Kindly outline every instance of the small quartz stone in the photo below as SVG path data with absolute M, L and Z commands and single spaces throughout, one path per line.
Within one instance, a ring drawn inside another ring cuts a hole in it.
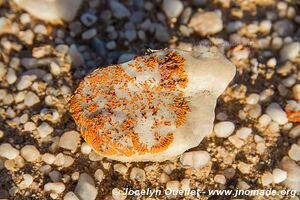
M 44 0 L 14 0 L 16 4 L 29 13 L 39 19 L 43 20 L 57 23 L 59 21 L 64 20 L 68 22 L 72 21 L 75 17 L 77 12 L 81 6 L 82 0 L 50 0 L 52 1 Z
M 78 197 L 81 200 L 95 200 L 98 192 L 95 186 L 95 185 L 94 181 L 92 177 L 85 173 L 82 173 L 79 178 L 78 182 L 75 188 L 75 193 Z
M 298 42 L 294 42 L 287 44 L 281 49 L 280 53 L 280 57 L 281 61 L 292 60 L 296 58 L 299 54 L 300 50 L 300 43 Z
M 67 192 L 63 199 L 64 200 L 79 200 L 79 199 L 76 195 L 75 193 L 70 191 L 71 192 Z
M 215 133 L 217 137 L 223 137 L 225 138 L 229 136 L 234 132 L 235 128 L 235 127 L 234 123 L 233 123 L 229 121 L 222 121 L 224 122 L 220 122 L 215 125 L 214 130 Z
M 33 183 L 33 177 L 29 174 L 24 174 L 23 176 L 24 182 L 27 188 L 28 187 Z
M 207 165 L 211 158 L 209 154 L 205 151 L 190 151 L 192 152 L 187 152 L 181 155 L 180 162 L 183 164 L 181 165 L 187 166 L 194 167 L 192 168 L 198 169 L 202 168 Z
M 127 196 L 127 194 L 126 194 L 121 190 L 117 188 L 114 188 L 112 191 L 112 196 L 114 200 L 125 200 Z
M 65 187 L 64 183 L 60 182 L 56 182 L 52 183 L 46 183 L 44 186 L 44 191 L 47 192 L 53 192 L 58 194 L 62 193 L 65 189 Z
M 240 148 L 244 145 L 244 141 L 240 139 L 240 138 L 235 135 L 233 135 L 228 138 L 228 139 L 236 148 Z
M 77 148 L 80 142 L 80 134 L 76 131 L 69 131 L 67 132 L 66 132 L 60 137 L 59 144 L 60 147 L 66 149 L 71 150 L 72 152 L 76 151 Z
M 25 97 L 24 104 L 29 107 L 30 107 L 40 102 L 40 100 L 38 96 L 34 93 L 30 91 L 30 92 L 27 93 Z
M 45 137 L 52 133 L 54 130 L 47 122 L 43 122 L 37 129 L 38 133 L 39 133 L 40 137 L 44 138 Z
M 273 120 L 279 124 L 281 125 L 287 123 L 288 121 L 287 115 L 286 114 L 282 109 L 279 104 L 275 103 L 271 103 L 267 108 L 266 110 L 266 114 L 268 114 L 271 118 Z
M 113 169 L 117 172 L 118 172 L 123 175 L 127 175 L 126 174 L 128 170 L 128 168 L 123 164 L 115 164 L 113 167 Z
M 252 129 L 247 127 L 244 127 L 240 128 L 238 131 L 237 129 L 236 135 L 241 139 L 246 140 L 248 136 L 252 133 Z
M 109 5 L 112 11 L 114 17 L 118 19 L 126 18 L 130 17 L 130 11 L 121 3 L 117 1 L 109 1 Z
M 222 18 L 215 12 L 204 12 L 198 11 L 200 12 L 196 12 L 192 17 L 189 23 L 189 25 L 195 32 L 201 36 L 211 35 L 219 32 L 223 29 L 223 25 Z
M 240 162 L 238 165 L 238 169 L 244 174 L 249 174 L 251 170 L 251 165 L 248 164 L 243 162 Z
M 31 145 L 28 145 L 24 146 L 21 150 L 21 155 L 26 161 L 31 162 L 36 162 L 40 157 L 40 153 L 36 148 L 35 146 Z
M 42 159 L 45 163 L 49 164 L 53 164 L 55 160 L 55 156 L 54 155 L 49 153 L 46 153 L 42 155 Z
M 224 175 L 221 175 L 219 174 L 215 176 L 214 179 L 215 182 L 219 183 L 224 185 L 226 183 L 226 179 Z
M 291 158 L 296 161 L 300 161 L 300 146 L 296 144 L 293 144 L 288 152 L 288 154 L 290 157 Z
M 169 18 L 176 17 L 178 17 L 182 11 L 184 7 L 182 2 L 179 0 L 164 0 L 162 6 L 163 11 L 164 11 Z
M 102 181 L 105 177 L 104 173 L 101 169 L 97 169 L 94 175 L 96 181 L 100 183 L 102 182 Z
M 260 98 L 259 94 L 253 93 L 249 95 L 246 100 L 248 104 L 257 104 Z
M 283 182 L 285 179 L 286 181 L 287 176 L 287 172 L 278 168 L 274 169 L 272 173 L 273 175 L 273 182 L 276 184 Z
M 263 114 L 259 119 L 259 124 L 263 126 L 267 126 L 271 121 L 271 119 L 269 115 L 265 114 Z
M 170 191 L 174 191 L 170 194 L 171 195 L 173 196 L 173 192 L 174 192 L 174 196 L 176 196 L 176 192 L 180 189 L 180 182 L 178 181 L 168 181 L 166 184 L 166 189 Z
M 130 179 L 134 181 L 134 180 L 141 181 L 145 180 L 146 177 L 145 172 L 144 170 L 136 167 L 135 167 L 131 169 L 130 175 Z
M 92 26 L 97 20 L 97 16 L 94 15 L 89 13 L 83 13 L 85 14 L 81 15 L 80 19 L 84 25 L 88 26 Z
M 15 148 L 10 145 L 12 144 L 4 143 L 0 145 L 0 156 L 11 160 L 12 159 L 16 158 L 19 154 L 19 150 L 18 150 Z
M 300 125 L 297 125 L 295 126 L 290 130 L 289 135 L 290 137 L 295 138 L 299 136 L 300 136 Z
M 263 175 L 262 176 L 261 181 L 262 179 L 262 184 L 263 186 L 267 186 L 273 182 L 273 175 L 271 173 L 267 173 Z
M 300 84 L 297 84 L 293 86 L 292 90 L 293 96 L 296 100 L 300 101 Z
M 85 142 L 83 142 L 81 146 L 81 152 L 84 154 L 88 154 L 92 151 L 92 147 L 88 144 Z

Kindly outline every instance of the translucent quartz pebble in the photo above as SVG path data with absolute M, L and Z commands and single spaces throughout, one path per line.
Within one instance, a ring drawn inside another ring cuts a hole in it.
M 138 57 L 125 63 L 96 69 L 82 80 L 72 97 L 70 111 L 86 142 L 91 145 L 96 152 L 111 159 L 127 162 L 144 161 L 162 161 L 171 159 L 196 146 L 212 131 L 215 114 L 214 111 L 217 99 L 225 89 L 234 76 L 236 71 L 235 66 L 214 49 L 201 46 L 190 52 L 177 49 L 172 49 L 157 51 L 147 55 Z

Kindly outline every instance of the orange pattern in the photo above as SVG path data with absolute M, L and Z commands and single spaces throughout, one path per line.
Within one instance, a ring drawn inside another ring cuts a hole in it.
M 188 104 L 185 100 L 183 91 L 179 90 L 186 87 L 188 80 L 187 75 L 185 71 L 184 60 L 176 51 L 169 51 L 164 55 L 152 54 L 136 58 L 126 65 L 115 65 L 104 68 L 99 68 L 84 78 L 80 83 L 73 95 L 70 102 L 70 111 L 76 123 L 80 128 L 83 138 L 100 154 L 104 156 L 116 155 L 125 156 L 131 156 L 135 154 L 141 155 L 147 153 L 156 153 L 161 152 L 167 149 L 174 139 L 173 133 L 160 134 L 156 129 L 163 126 L 170 127 L 173 125 L 178 128 L 184 124 L 187 119 L 187 115 L 190 111 Z M 138 133 L 136 133 L 135 128 L 138 124 L 138 114 L 141 114 L 140 119 L 145 121 L 149 112 L 155 121 L 151 127 L 151 132 L 154 143 L 150 145 L 142 141 Z M 137 71 L 135 73 L 148 73 L 149 71 L 160 75 L 160 80 L 157 80 L 153 77 L 137 82 L 137 77 L 130 75 L 129 70 Z M 157 115 L 160 111 L 161 106 L 174 118 Z M 132 85 L 139 88 L 140 93 L 130 89 Z M 173 101 L 167 104 L 165 99 L 170 99 Z M 124 120 L 118 121 L 122 114 Z M 124 97 L 121 95 L 125 93 Z

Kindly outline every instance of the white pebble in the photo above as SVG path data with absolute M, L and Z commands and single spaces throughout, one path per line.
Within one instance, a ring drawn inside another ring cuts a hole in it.
M 57 182 L 53 183 L 46 183 L 44 186 L 44 191 L 47 192 L 53 192 L 58 194 L 62 193 L 65 189 L 65 187 L 64 183 L 60 182 Z
M 266 114 L 268 114 L 271 118 L 273 120 L 279 124 L 282 125 L 288 122 L 288 119 L 286 114 L 282 109 L 279 104 L 275 103 L 271 103 L 267 108 L 266 110 Z
M 269 115 L 265 114 L 263 114 L 259 119 L 258 121 L 261 126 L 267 126 L 271 121 L 271 117 L 270 119 Z
M 33 183 L 33 177 L 29 174 L 24 174 L 23 176 L 24 182 L 27 188 L 28 187 Z
M 38 133 L 42 139 L 43 138 L 46 137 L 54 131 L 54 130 L 47 122 L 43 122 L 37 129 Z
M 280 163 L 281 169 L 287 172 L 287 177 L 283 184 L 290 189 L 300 191 L 300 178 L 299 180 L 300 174 L 300 166 L 294 161 L 287 156 L 285 156 L 281 161 Z
M 183 166 L 188 166 L 192 167 L 196 169 L 198 169 L 202 168 L 207 165 L 211 158 L 207 151 L 192 151 L 190 152 L 186 152 L 181 155 L 180 161 Z
M 30 131 L 30 132 L 36 129 L 36 127 L 35 123 L 31 122 L 26 122 L 24 125 L 24 130 L 26 131 Z
M 266 146 L 264 142 L 261 142 L 256 145 L 256 149 L 259 154 L 263 154 L 265 152 Z
M 248 164 L 243 162 L 239 162 L 238 167 L 239 170 L 244 174 L 249 174 L 251 171 L 251 165 Z
M 96 181 L 100 183 L 102 182 L 102 181 L 105 177 L 104 173 L 101 169 L 97 169 L 95 172 L 94 176 Z
M 5 158 L 10 159 L 8 160 L 15 159 L 19 154 L 19 150 L 13 147 L 11 144 L 7 143 L 4 143 L 0 145 L 0 156 Z
M 73 152 L 75 152 L 80 142 L 80 134 L 76 131 L 73 130 L 71 131 L 66 132 L 60 137 L 59 144 L 60 147 L 65 149 L 70 150 Z
M 226 179 L 224 175 L 217 174 L 216 176 L 215 174 L 214 181 L 216 182 L 224 185 L 226 183 Z
M 40 100 L 38 96 L 33 92 L 29 91 L 26 95 L 25 97 L 24 104 L 29 107 L 30 107 L 40 102 Z
M 214 131 L 217 137 L 223 137 L 225 138 L 232 134 L 234 131 L 235 127 L 234 123 L 233 123 L 230 121 L 225 121 L 217 123 L 214 127 Z
M 273 175 L 270 173 L 266 173 L 264 174 L 263 174 L 261 178 L 262 184 L 263 186 L 267 186 L 273 182 Z
M 180 188 L 180 182 L 178 181 L 170 181 L 166 183 L 166 189 L 171 190 L 169 191 L 174 191 L 175 195 L 177 190 L 178 191 Z
M 240 139 L 240 138 L 235 135 L 233 135 L 228 138 L 228 139 L 235 147 L 239 149 L 240 148 L 244 145 L 244 141 Z
M 162 6 L 162 8 L 166 15 L 170 18 L 174 17 L 178 17 L 181 13 L 184 7 L 182 2 L 179 0 L 164 0 Z
M 146 177 L 145 172 L 144 170 L 136 167 L 133 167 L 131 170 L 130 175 L 130 179 L 134 181 L 134 180 L 141 181 L 145 180 Z
M 292 60 L 293 60 L 299 55 L 300 49 L 300 43 L 298 42 L 294 42 L 287 44 L 281 49 L 280 53 L 280 57 L 281 61 Z
M 244 127 L 240 128 L 238 131 L 237 129 L 236 135 L 241 139 L 246 140 L 251 133 L 252 133 L 252 129 L 247 127 Z
M 31 145 L 28 145 L 24 146 L 21 150 L 21 155 L 26 161 L 30 162 L 34 162 L 38 161 L 38 160 L 40 157 L 40 153 L 36 148 L 35 146 Z
M 6 82 L 7 80 L 8 84 L 12 84 L 16 82 L 17 78 L 17 76 L 15 70 L 11 68 L 9 68 L 6 76 Z
M 123 164 L 118 164 L 120 163 L 116 164 L 113 166 L 113 169 L 123 175 L 127 175 L 126 174 L 128 170 L 128 168 Z
M 95 186 L 95 185 L 94 181 L 92 177 L 85 173 L 82 173 L 79 178 L 78 182 L 75 188 L 75 193 L 78 197 L 79 199 L 84 200 L 92 200 L 96 199 L 98 191 Z
M 273 182 L 276 184 L 283 182 L 287 177 L 287 172 L 278 168 L 274 169 L 272 173 L 273 175 Z
M 296 144 L 293 144 L 288 152 L 289 157 L 294 160 L 296 161 L 300 161 L 300 146 Z
M 81 145 L 81 152 L 84 154 L 88 154 L 92 151 L 92 147 L 90 145 L 85 142 L 84 141 Z
M 114 188 L 112 191 L 112 196 L 114 200 L 125 200 L 127 196 L 126 193 L 125 193 L 121 190 L 117 188 Z
M 46 153 L 42 155 L 42 159 L 45 163 L 49 164 L 53 164 L 55 160 L 55 156 L 54 155 L 49 153 Z
M 251 94 L 246 98 L 246 102 L 249 104 L 257 104 L 260 98 L 259 94 L 253 93 Z
M 299 136 L 300 136 L 300 125 L 297 125 L 291 129 L 289 133 L 289 136 L 293 138 L 295 138 Z
M 63 199 L 64 200 L 79 200 L 79 199 L 75 194 L 75 193 L 71 191 L 67 193 L 66 194 Z

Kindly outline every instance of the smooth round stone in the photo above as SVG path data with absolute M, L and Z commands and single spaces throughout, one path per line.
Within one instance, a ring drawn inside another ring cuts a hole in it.
M 46 183 L 44 186 L 44 191 L 47 192 L 53 192 L 58 194 L 62 193 L 65 189 L 65 187 L 64 183 L 60 182 L 56 182 L 52 183 Z
M 259 94 L 253 93 L 251 94 L 246 98 L 246 102 L 249 104 L 257 104 L 260 98 Z
M 36 148 L 35 146 L 31 145 L 28 145 L 24 146 L 21 150 L 21 155 L 26 161 L 30 162 L 34 162 L 38 161 L 38 160 L 40 157 L 40 153 Z
M 76 131 L 72 130 L 74 131 L 70 131 L 66 132 L 60 137 L 59 144 L 60 147 L 65 149 L 70 150 L 73 152 L 75 152 L 80 142 L 80 134 Z
M 170 34 L 168 32 L 167 28 L 161 24 L 157 24 L 155 27 L 155 36 L 156 40 L 158 40 L 160 42 L 168 42 L 170 39 Z
M 36 104 L 40 102 L 40 100 L 38 96 L 33 92 L 29 91 L 26 95 L 24 100 L 24 104 L 29 107 L 31 107 Z
M 241 139 L 246 140 L 251 133 L 252 133 L 252 129 L 247 127 L 244 127 L 240 128 L 238 131 L 237 129 L 236 135 Z
M 273 120 L 279 124 L 282 125 L 287 123 L 288 121 L 287 115 L 286 114 L 282 109 L 279 104 L 275 103 L 271 103 L 267 108 L 266 110 L 266 114 L 268 114 L 271 118 Z
M 125 5 L 117 1 L 109 1 L 109 5 L 112 11 L 113 16 L 118 19 L 127 18 L 131 17 L 130 16 L 130 11 L 124 6 Z
M 81 152 L 84 154 L 88 154 L 92 151 L 92 147 L 88 144 L 85 142 L 83 142 L 81 146 Z
M 189 23 L 189 27 L 191 27 L 194 31 L 195 32 L 201 36 L 213 35 L 219 32 L 223 29 L 223 25 L 222 18 L 215 12 L 205 12 L 197 11 L 192 17 Z
M 84 25 L 88 26 L 92 26 L 97 20 L 97 16 L 94 15 L 89 13 L 83 13 L 85 14 L 81 15 L 80 19 Z
M 214 131 L 217 137 L 220 137 L 225 138 L 229 136 L 233 133 L 235 129 L 235 124 L 230 121 L 225 121 L 217 123 L 214 127 Z
M 260 22 L 259 27 L 259 28 L 261 32 L 269 33 L 272 27 L 272 22 L 269 20 L 264 20 Z
M 300 191 L 300 178 L 299 180 L 300 172 L 300 166 L 294 161 L 287 156 L 285 156 L 281 161 L 280 163 L 281 169 L 287 172 L 287 177 L 283 183 L 284 185 L 290 189 Z
M 95 172 L 94 176 L 96 181 L 100 183 L 102 182 L 102 181 L 105 177 L 104 173 L 101 169 L 97 169 Z
M 122 64 L 120 63 L 124 63 L 128 61 L 129 61 L 134 58 L 136 54 L 130 53 L 125 53 L 123 54 L 119 57 L 118 62 L 118 63 Z
M 291 61 L 295 59 L 299 54 L 300 50 L 300 43 L 298 42 L 293 42 L 291 43 L 285 44 L 283 48 L 281 49 L 280 53 L 280 57 L 281 61 L 291 60 Z
M 55 170 L 50 172 L 49 172 L 48 176 L 49 176 L 52 182 L 57 182 L 61 181 L 62 176 L 61 173 Z
M 43 122 L 37 129 L 38 133 L 40 136 L 41 137 L 43 138 L 46 137 L 54 131 L 54 130 L 47 122 Z
M 178 181 L 168 181 L 166 184 L 166 190 L 173 191 L 171 194 L 166 194 L 172 198 L 177 196 L 176 193 L 179 189 L 180 191 L 180 182 Z M 174 191 L 174 195 L 173 193 Z
M 110 41 L 106 43 L 106 48 L 109 50 L 114 50 L 115 49 L 117 45 L 115 41 Z
M 276 184 L 283 182 L 287 177 L 287 172 L 278 168 L 274 169 L 272 173 L 273 175 L 273 182 Z
M 299 136 L 300 136 L 300 125 L 297 125 L 295 126 L 290 130 L 289 135 L 290 137 L 295 138 Z
M 233 136 L 228 137 L 228 139 L 235 147 L 239 149 L 240 148 L 244 145 L 244 141 L 240 139 L 240 138 L 235 135 L 231 135 Z
M 252 166 L 251 168 L 251 165 L 243 162 L 239 162 L 238 167 L 239 170 L 244 174 L 249 174 L 251 170 Z
M 114 200 L 125 200 L 127 196 L 128 195 L 121 190 L 117 188 L 114 188 L 112 191 L 112 196 Z
M 31 22 L 31 18 L 29 14 L 25 13 L 24 13 L 22 14 L 21 14 L 20 18 L 20 22 L 25 25 L 26 24 L 30 23 Z
M 114 171 L 118 172 L 123 175 L 127 175 L 126 174 L 128 170 L 128 168 L 123 164 L 115 164 L 113 167 Z
M 265 114 L 263 114 L 259 119 L 258 121 L 261 126 L 267 126 L 271 121 L 271 119 L 269 115 Z
M 174 18 L 178 17 L 181 13 L 184 7 L 182 2 L 179 0 L 164 0 L 162 6 L 162 8 L 165 13 L 169 18 L 173 18 L 174 16 Z
M 134 166 L 131 170 L 130 175 L 130 179 L 134 181 L 134 180 L 141 181 L 145 180 L 146 176 L 145 171 L 142 169 L 135 167 Z
M 17 77 L 16 73 L 14 69 L 9 68 L 7 72 L 6 78 L 6 82 L 7 80 L 8 84 L 12 84 L 16 82 L 17 78 Z
M 28 187 L 33 183 L 33 177 L 29 174 L 24 174 L 23 177 L 25 185 Z
M 82 38 L 83 40 L 87 40 L 91 39 L 96 36 L 97 32 L 97 29 L 95 28 L 91 28 L 93 29 L 90 29 L 82 33 Z
M 5 65 L 1 62 L 0 63 L 0 80 L 2 80 L 6 74 L 7 73 L 7 69 Z
M 130 42 L 134 41 L 136 39 L 137 35 L 136 31 L 134 30 L 126 30 L 124 34 L 125 34 L 126 39 Z
M 278 35 L 282 37 L 289 36 L 293 35 L 294 30 L 294 26 L 292 21 L 288 19 L 284 19 L 279 21 L 278 21 L 273 25 L 274 31 L 278 33 Z
M 263 186 L 267 186 L 273 182 L 273 175 L 270 173 L 265 173 L 267 174 L 263 174 L 261 180 L 262 180 L 262 184 Z
M 86 173 L 81 173 L 78 182 L 75 188 L 75 193 L 78 197 L 81 200 L 95 200 L 97 196 L 98 190 L 96 189 L 94 181 L 92 177 Z
M 300 101 L 300 84 L 297 84 L 293 86 L 292 91 L 293 96 L 296 100 Z
M 24 125 L 24 130 L 27 131 L 32 131 L 36 129 L 36 127 L 35 123 L 31 122 L 26 122 Z
M 55 160 L 55 156 L 54 155 L 49 153 L 46 153 L 42 155 L 42 159 L 45 163 L 49 164 L 53 164 Z
M 217 183 L 223 184 L 223 186 L 226 182 L 226 179 L 224 175 L 217 174 L 214 178 L 214 181 Z
M 8 143 L 4 143 L 0 145 L 0 156 L 6 158 L 10 160 L 16 158 L 19 154 L 19 150 L 18 150 L 11 145 L 11 144 Z
M 74 192 L 70 191 L 65 194 L 67 195 L 65 195 L 63 200 L 79 200 L 79 199 Z
M 299 161 L 300 159 L 300 146 L 296 144 L 293 144 L 288 152 L 289 157 L 296 161 Z
M 204 167 L 207 165 L 211 158 L 207 151 L 192 151 L 190 152 L 183 153 L 180 159 L 181 164 L 184 166 L 188 166 L 192 167 L 196 169 L 199 169 Z

